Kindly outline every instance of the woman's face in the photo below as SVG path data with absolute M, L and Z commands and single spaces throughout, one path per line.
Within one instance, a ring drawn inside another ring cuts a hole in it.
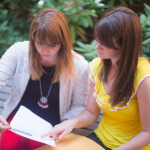
M 42 60 L 46 60 L 51 59 L 57 57 L 58 52 L 61 46 L 61 44 L 49 45 L 42 44 L 37 42 L 38 41 L 34 41 L 35 45 L 36 48 L 42 59 Z
M 96 41 L 96 48 L 98 57 L 100 57 L 102 59 L 111 59 L 113 61 L 118 61 L 120 59 L 121 53 L 121 48 L 119 46 L 115 45 L 118 49 L 119 50 L 110 49 L 104 46 Z

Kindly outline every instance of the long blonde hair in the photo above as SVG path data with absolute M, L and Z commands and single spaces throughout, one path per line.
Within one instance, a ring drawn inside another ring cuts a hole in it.
M 30 45 L 29 58 L 29 69 L 33 80 L 39 80 L 43 74 L 45 72 L 44 71 L 40 62 L 40 56 L 35 47 L 34 41 L 41 41 L 39 42 L 43 44 L 50 45 L 61 44 L 61 48 L 58 52 L 58 56 L 54 77 L 54 82 L 59 81 L 60 83 L 62 74 L 63 74 L 63 78 L 65 81 L 65 78 L 69 78 L 72 83 L 73 83 L 73 74 L 76 74 L 74 65 L 73 60 L 74 54 L 70 51 L 73 49 L 71 39 L 67 21 L 63 13 L 56 9 L 48 8 L 44 8 L 46 9 L 41 10 L 33 20 L 30 27 L 29 41 Z

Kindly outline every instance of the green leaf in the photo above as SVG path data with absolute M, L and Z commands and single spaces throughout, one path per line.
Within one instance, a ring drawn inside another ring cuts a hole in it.
M 75 44 L 75 30 L 74 26 L 71 25 L 69 28 L 70 29 L 71 39 L 73 44 Z
M 142 44 L 146 44 L 150 43 L 150 38 L 148 38 L 148 39 L 142 42 Z
M 88 49 L 86 45 L 79 41 L 77 41 L 76 44 L 85 49 Z
M 83 2 L 77 1 L 76 5 L 79 6 L 81 6 Z
M 91 10 L 91 11 L 90 15 L 94 17 L 98 17 L 95 11 L 96 10 Z
M 132 5 L 134 4 L 132 0 L 129 0 L 129 4 Z
M 147 32 L 144 34 L 148 37 L 150 37 L 150 32 Z
M 144 6 L 145 13 L 149 16 L 150 14 L 150 6 L 148 6 L 148 5 L 144 3 L 145 8 Z
M 72 18 L 72 20 L 74 23 L 78 22 L 79 18 L 80 17 L 76 14 L 74 14 Z
M 146 22 L 148 23 L 147 24 L 150 26 L 150 20 Z
M 145 54 L 143 54 L 144 57 L 148 59 L 149 59 L 147 55 Z
M 97 16 L 96 12 L 91 10 L 92 11 L 88 10 L 85 10 L 81 12 L 80 15 L 85 16 L 90 16 L 88 15 L 92 16 L 97 17 Z
M 1 27 L 5 27 L 7 25 L 8 21 L 7 19 L 5 22 L 4 20 L 4 22 L 0 24 Z
M 51 1 L 47 1 L 47 7 L 54 8 L 55 8 L 55 6 Z
M 81 24 L 85 27 L 88 27 L 89 25 L 89 24 L 88 20 L 84 17 L 80 18 L 80 20 Z
M 94 25 L 93 22 L 93 21 L 90 16 L 86 16 L 87 19 L 89 23 L 89 25 L 92 29 Z
M 150 14 L 148 17 L 147 15 L 146 21 L 149 21 L 150 19 Z
M 94 52 L 86 53 L 85 52 L 84 56 L 88 56 L 95 57 L 97 55 L 97 51 L 92 51 Z
M 109 0 L 106 4 L 105 6 L 108 8 L 112 6 L 113 4 L 114 6 L 114 1 L 113 0 Z
M 99 4 L 102 0 L 95 0 L 95 4 Z
M 145 2 L 144 4 L 145 8 L 150 12 L 150 6 L 148 6 Z
M 83 3 L 79 5 L 81 6 L 79 7 L 84 7 L 88 5 L 90 5 L 90 3 Z
M 79 10 L 77 8 L 73 8 L 71 11 L 71 13 L 75 13 Z
M 74 50 L 81 52 L 87 52 L 87 50 L 79 47 L 74 47 Z
M 82 27 L 76 25 L 75 28 L 81 33 L 85 35 L 87 33 L 82 29 L 84 28 L 80 28 Z
M 2 15 L 7 15 L 8 14 L 8 10 L 4 9 L 1 11 Z
M 142 49 L 143 53 L 149 53 L 150 51 L 149 47 L 150 48 L 149 46 L 142 46 Z
M 127 7 L 127 4 L 123 1 L 125 0 L 120 0 L 123 5 Z
M 69 11 L 73 9 L 73 7 L 71 6 L 67 6 L 69 7 L 66 7 L 62 10 L 65 11 Z
M 102 7 L 105 7 L 105 4 L 101 3 L 96 6 Z
M 146 17 L 143 13 L 141 16 L 140 14 L 140 22 L 143 24 L 147 23 L 146 22 Z
M 93 51 L 97 50 L 94 48 L 96 47 L 90 44 L 86 44 L 86 45 L 88 48 L 89 49 L 92 51 L 95 50 Z
M 92 46 L 96 46 L 96 40 L 94 39 L 91 43 Z

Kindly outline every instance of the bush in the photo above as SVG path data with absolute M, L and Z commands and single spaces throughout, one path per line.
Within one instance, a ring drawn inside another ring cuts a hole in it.
M 37 6 L 39 0 L 4 0 L 4 1 L 0 3 L 0 11 L 1 9 L 0 16 L 0 55 L 2 55 L 9 46 L 16 42 L 21 41 L 28 40 L 29 34 L 29 29 L 30 23 L 33 18 L 34 13 L 38 11 L 39 9 Z
M 29 30 L 30 24 L 34 16 L 42 9 L 48 7 L 54 8 L 58 9 L 63 12 L 66 17 L 68 22 L 71 35 L 72 42 L 75 50 L 83 55 L 89 61 L 95 57 L 97 57 L 95 47 L 95 41 L 91 41 L 94 39 L 93 32 L 94 34 L 94 24 L 100 19 L 104 12 L 112 7 L 116 6 L 121 5 L 132 7 L 139 6 L 136 4 L 142 0 L 83 0 L 65 0 L 67 1 L 61 0 L 3 0 L 0 4 L 0 10 L 1 8 L 0 17 L 0 57 L 8 47 L 14 43 L 20 41 L 28 40 L 29 34 Z M 145 13 L 140 13 L 140 19 L 142 27 L 143 36 L 143 40 L 142 47 L 144 56 L 148 58 L 150 57 L 150 6 L 144 4 Z
M 150 59 L 150 6 L 149 6 L 146 4 L 144 4 L 145 12 L 145 14 L 141 13 L 140 15 L 141 27 L 142 25 L 143 39 L 142 46 L 143 54 L 144 56 Z
M 81 42 L 78 41 L 77 44 L 79 47 L 76 47 L 75 45 L 74 50 L 78 52 L 84 56 L 86 60 L 90 62 L 91 60 L 97 57 L 97 52 L 95 48 L 96 46 L 96 40 L 94 40 L 89 44 L 85 44 Z

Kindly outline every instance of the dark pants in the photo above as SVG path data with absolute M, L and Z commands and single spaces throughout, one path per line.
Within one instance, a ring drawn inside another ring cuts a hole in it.
M 111 150 L 111 149 L 105 146 L 99 139 L 94 132 L 93 133 L 87 136 L 87 138 L 88 138 L 94 141 L 106 150 Z

